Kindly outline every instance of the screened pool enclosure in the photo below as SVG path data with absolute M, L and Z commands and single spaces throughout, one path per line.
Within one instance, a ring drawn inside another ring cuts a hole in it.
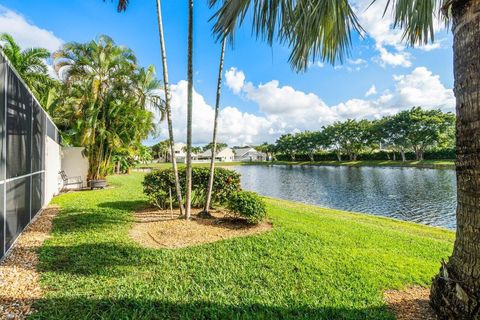
M 58 183 L 50 178 L 46 169 L 46 155 L 49 143 L 58 146 L 60 142 L 58 130 L 29 90 L 0 51 L 0 259 L 7 252 L 21 232 L 40 211 L 46 202 L 50 200 L 50 195 L 46 195 L 47 183 Z M 54 158 L 60 157 L 58 151 L 58 155 L 53 151 Z

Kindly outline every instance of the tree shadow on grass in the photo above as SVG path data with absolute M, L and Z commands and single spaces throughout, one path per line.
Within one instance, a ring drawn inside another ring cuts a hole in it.
M 255 303 L 240 303 L 222 304 L 204 301 L 175 302 L 145 298 L 127 299 L 95 299 L 84 297 L 74 298 L 46 298 L 36 301 L 34 305 L 38 312 L 31 317 L 31 319 L 213 319 L 314 319 L 318 320 L 351 319 L 359 320 L 363 319 L 384 320 L 394 320 L 394 316 L 389 312 L 386 306 L 359 308 L 335 307 L 321 307 L 315 308 L 305 305 L 293 305 L 274 306 Z
M 131 201 L 119 201 L 103 202 L 98 204 L 98 207 L 103 208 L 107 208 L 117 210 L 127 211 L 131 211 L 143 209 L 150 207 L 150 205 L 147 201 L 143 200 L 133 200 Z
M 88 243 L 62 246 L 60 245 L 44 245 L 40 250 L 39 270 L 43 272 L 67 273 L 75 275 L 88 275 L 103 274 L 106 269 L 119 266 L 136 266 L 151 265 L 158 262 L 162 257 L 158 254 L 152 254 L 149 250 L 131 245 L 111 242 L 104 242 L 102 243 Z

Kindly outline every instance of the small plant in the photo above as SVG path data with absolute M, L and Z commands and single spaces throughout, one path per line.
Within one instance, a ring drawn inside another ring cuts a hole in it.
M 250 223 L 257 224 L 261 222 L 266 216 L 266 208 L 265 203 L 262 198 L 253 192 L 243 191 L 238 191 L 231 195 L 227 203 L 227 207 L 233 214 L 238 215 L 246 219 Z
M 170 205 L 170 191 L 172 194 L 172 203 L 174 207 L 178 207 L 177 197 L 175 195 L 175 179 L 172 169 L 163 169 L 147 174 L 144 179 L 143 184 L 144 193 L 148 198 L 151 204 L 156 206 L 161 209 L 167 209 Z M 240 176 L 237 172 L 223 168 L 216 168 L 215 173 L 212 194 L 212 204 L 225 205 L 228 201 L 232 194 L 240 190 Z M 209 168 L 193 168 L 192 173 L 192 207 L 202 207 L 204 204 L 209 175 Z M 179 170 L 179 176 L 182 194 L 185 194 L 185 168 Z

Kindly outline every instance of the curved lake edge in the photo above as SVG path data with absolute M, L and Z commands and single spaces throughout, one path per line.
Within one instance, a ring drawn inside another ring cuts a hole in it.
M 300 207 L 305 213 L 324 214 L 332 215 L 336 218 L 341 218 L 349 220 L 345 218 L 352 218 L 357 223 L 361 223 L 363 220 L 383 222 L 389 224 L 393 223 L 397 226 L 402 226 L 419 229 L 417 231 L 428 230 L 430 229 L 445 232 L 449 234 L 455 235 L 455 230 L 441 226 L 428 225 L 416 222 L 409 221 L 396 218 L 361 212 L 349 211 L 321 206 L 313 204 L 306 203 L 299 201 L 289 200 L 266 196 L 260 196 L 263 198 L 269 203 L 274 202 L 280 203 L 288 207 L 290 205 Z
M 296 202 L 331 209 L 379 216 L 426 225 L 441 227 L 452 230 L 456 228 L 455 210 L 456 204 L 456 186 L 455 171 L 426 168 L 404 167 L 334 166 L 291 165 L 275 164 L 267 166 L 237 166 L 232 168 L 241 175 L 242 186 L 245 190 L 254 191 L 263 196 Z
M 301 166 L 317 166 L 360 167 L 394 167 L 392 168 L 403 167 L 425 169 L 455 170 L 455 164 L 454 160 L 434 160 L 412 161 L 405 161 L 407 162 L 388 160 L 387 161 L 381 160 L 359 160 L 357 161 L 344 161 L 340 162 L 336 161 L 283 161 L 261 162 L 245 162 L 234 164 L 217 163 L 218 166 L 253 165 L 278 165 Z

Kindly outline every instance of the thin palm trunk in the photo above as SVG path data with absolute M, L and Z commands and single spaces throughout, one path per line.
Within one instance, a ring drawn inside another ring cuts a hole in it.
M 480 0 L 458 1 L 452 5 L 453 27 L 454 71 L 457 121 L 456 126 L 457 133 L 456 148 L 457 202 L 457 228 L 454 249 L 448 263 L 442 263 L 440 272 L 433 281 L 431 292 L 431 303 L 440 319 L 480 319 L 480 155 L 479 151 L 480 131 L 480 98 L 478 86 L 480 82 L 480 52 L 478 48 L 480 41 Z
M 210 205 L 213 186 L 215 165 L 215 156 L 216 152 L 218 121 L 218 117 L 220 109 L 220 102 L 221 92 L 222 76 L 224 63 L 224 59 L 226 43 L 226 36 L 222 42 L 221 52 L 219 65 L 217 85 L 216 100 L 214 120 L 213 134 L 212 141 L 210 169 L 210 174 L 207 188 L 207 192 L 204 207 L 204 214 L 208 216 L 209 214 Z
M 161 51 L 163 72 L 163 76 L 165 96 L 165 111 L 167 120 L 169 136 L 170 151 L 172 155 L 172 159 L 171 160 L 175 178 L 175 187 L 178 201 L 179 205 L 180 215 L 183 215 L 184 212 L 183 207 L 183 202 L 179 178 L 178 171 L 174 150 L 174 140 L 170 101 L 171 99 L 169 84 L 167 61 L 165 44 L 164 37 L 163 25 L 161 9 L 161 1 L 157 0 L 157 13 L 159 32 Z
M 193 98 L 193 0 L 188 0 L 188 48 L 187 75 L 188 87 L 187 110 L 187 143 L 186 158 L 187 156 L 186 165 L 186 199 L 185 218 L 190 220 L 191 212 L 191 198 L 192 176 L 192 161 L 191 157 L 192 149 L 192 120 Z

